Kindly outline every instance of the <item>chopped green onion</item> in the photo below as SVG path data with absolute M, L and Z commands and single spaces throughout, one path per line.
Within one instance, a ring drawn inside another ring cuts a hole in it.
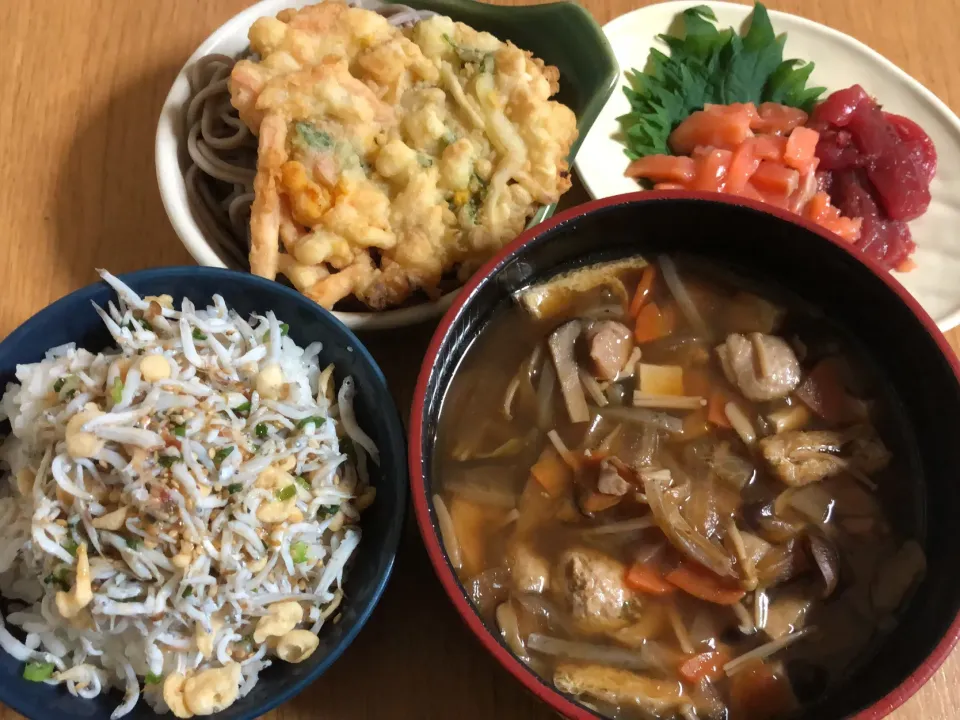
M 192 586 L 188 586 L 183 592 L 181 597 L 186 598 L 193 596 L 193 590 Z
M 63 542 L 62 546 L 70 555 L 76 556 L 77 551 L 78 547 L 77 543 L 72 539 L 68 539 Z
M 291 544 L 290 551 L 291 559 L 296 563 L 301 563 L 306 562 L 308 546 L 302 540 Z
M 286 323 L 279 324 L 281 336 L 286 336 L 289 331 L 289 325 Z M 269 331 L 261 336 L 261 342 L 266 342 L 269 338 Z
M 268 427 L 266 423 L 258 423 L 255 428 L 255 433 L 258 438 L 267 438 L 269 431 Z
M 50 678 L 53 674 L 56 666 L 52 663 L 28 662 L 23 670 L 23 678 L 32 682 L 42 682 Z
M 153 331 L 152 325 L 145 319 L 141 318 L 138 321 L 144 330 Z
M 173 434 L 177 437 L 181 437 L 181 438 L 186 436 L 186 425 L 177 425 L 174 427 Z
M 228 446 L 217 451 L 213 459 L 215 464 L 219 466 L 234 450 L 234 446 Z
M 160 684 L 162 680 L 162 676 L 151 673 L 147 673 L 145 677 L 145 684 L 150 685 L 155 685 Z
M 175 463 L 183 461 L 182 457 L 174 455 L 158 455 L 158 463 L 163 467 L 168 468 L 172 467 Z
M 244 414 L 249 413 L 252 404 L 248 401 L 239 405 L 232 409 L 237 414 Z
M 286 501 L 296 496 L 296 489 L 295 485 L 291 484 L 277 491 L 276 494 L 277 498 L 282 501 Z
M 45 577 L 43 582 L 46 584 L 54 584 L 62 590 L 68 592 L 71 586 L 68 580 L 69 570 L 62 566 L 61 568 Z
M 142 540 L 136 536 L 126 537 L 125 541 L 127 545 L 130 549 L 135 550 L 139 549 L 142 544 Z
M 238 492 L 242 491 L 243 487 L 242 483 L 235 483 L 227 486 L 228 494 L 234 494 Z
M 336 514 L 339 510 L 340 505 L 321 505 L 318 509 L 318 514 L 331 515 Z
M 325 418 L 314 416 L 301 419 L 297 424 L 298 429 L 304 429 L 308 425 L 312 424 L 319 428 L 325 421 Z
M 192 333 L 193 339 L 202 341 L 207 339 L 207 335 L 198 329 L 195 328 Z
M 124 387 L 124 384 L 120 378 L 121 377 L 116 377 L 114 381 L 111 393 L 113 401 L 116 404 L 120 403 L 122 399 L 122 395 Z
M 296 476 L 295 479 L 298 484 L 309 492 L 312 488 L 310 481 L 303 476 Z
M 66 381 L 66 378 L 58 378 L 53 385 L 53 390 L 55 393 L 59 393 L 63 387 Z

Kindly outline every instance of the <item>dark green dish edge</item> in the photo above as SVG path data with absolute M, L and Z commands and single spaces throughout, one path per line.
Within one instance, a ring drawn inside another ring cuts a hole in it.
M 578 137 L 571 147 L 568 159 L 572 172 L 573 161 L 583 141 L 618 82 L 620 71 L 613 52 L 601 28 L 587 10 L 574 2 L 560 2 L 531 6 L 502 6 L 467 0 L 410 0 L 406 4 L 418 9 L 428 10 L 451 17 L 478 30 L 488 32 L 503 40 L 509 40 L 522 49 L 531 51 L 534 56 L 560 69 L 560 89 L 555 99 L 571 108 L 577 119 Z M 539 208 L 526 227 L 531 227 L 553 215 L 556 203 Z

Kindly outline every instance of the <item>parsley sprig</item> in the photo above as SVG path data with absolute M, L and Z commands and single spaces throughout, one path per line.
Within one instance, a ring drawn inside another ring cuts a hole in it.
M 815 64 L 793 59 L 783 60 L 785 35 L 776 36 L 764 5 L 756 3 L 747 33 L 742 37 L 731 28 L 718 30 L 714 11 L 707 6 L 698 6 L 682 12 L 683 37 L 660 35 L 660 39 L 669 47 L 670 55 L 651 48 L 647 72 L 634 69 L 626 73 L 629 84 L 623 88 L 631 106 L 631 112 L 619 118 L 623 130 L 627 156 L 633 159 L 653 154 L 671 154 L 667 142 L 670 132 L 692 113 L 702 109 L 705 104 L 718 104 L 775 102 L 809 111 L 826 88 L 807 88 L 806 84 Z

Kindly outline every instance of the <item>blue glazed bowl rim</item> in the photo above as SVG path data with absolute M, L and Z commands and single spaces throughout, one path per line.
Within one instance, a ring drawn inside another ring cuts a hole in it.
M 402 422 L 382 371 L 369 351 L 353 332 L 331 313 L 296 291 L 281 284 L 258 276 L 229 269 L 198 266 L 170 266 L 129 272 L 116 276 L 128 285 L 193 274 L 216 279 L 237 281 L 263 293 L 285 296 L 310 312 L 318 314 L 328 321 L 334 333 L 338 333 L 352 346 L 363 362 L 369 365 L 378 384 L 375 392 L 387 396 L 388 404 L 380 410 L 386 413 L 391 435 L 396 436 L 400 453 L 394 465 L 397 473 L 402 474 L 407 465 L 405 435 Z M 365 605 L 356 609 L 356 621 L 324 659 L 299 681 L 282 685 L 266 702 L 236 720 L 254 720 L 293 698 L 324 674 L 352 643 L 363 628 L 380 600 L 392 574 L 407 513 L 408 482 L 401 477 L 400 489 L 401 507 L 397 509 L 397 526 L 388 536 L 386 545 L 379 550 L 389 552 L 385 569 Z M 7 346 L 18 343 L 34 323 L 42 320 L 64 306 L 85 301 L 89 302 L 105 288 L 112 289 L 105 281 L 99 280 L 65 295 L 33 315 L 22 323 L 0 342 L 0 353 Z M 32 709 L 21 702 L 21 695 L 8 693 L 6 684 L 0 683 L 0 701 L 15 711 L 29 718 Z

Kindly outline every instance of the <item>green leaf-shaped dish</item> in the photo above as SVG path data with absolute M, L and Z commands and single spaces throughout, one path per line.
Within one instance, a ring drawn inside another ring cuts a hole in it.
M 488 32 L 502 40 L 509 40 L 522 49 L 529 51 L 549 65 L 556 66 L 560 72 L 559 91 L 554 99 L 570 107 L 577 117 L 578 137 L 571 148 L 568 162 L 571 166 L 583 140 L 616 86 L 619 75 L 619 67 L 603 31 L 586 9 L 573 2 L 561 2 L 532 6 L 500 6 L 468 0 L 408 0 L 403 4 L 448 16 L 479 30 Z M 553 215 L 556 204 L 540 208 L 527 226 L 530 227 Z

